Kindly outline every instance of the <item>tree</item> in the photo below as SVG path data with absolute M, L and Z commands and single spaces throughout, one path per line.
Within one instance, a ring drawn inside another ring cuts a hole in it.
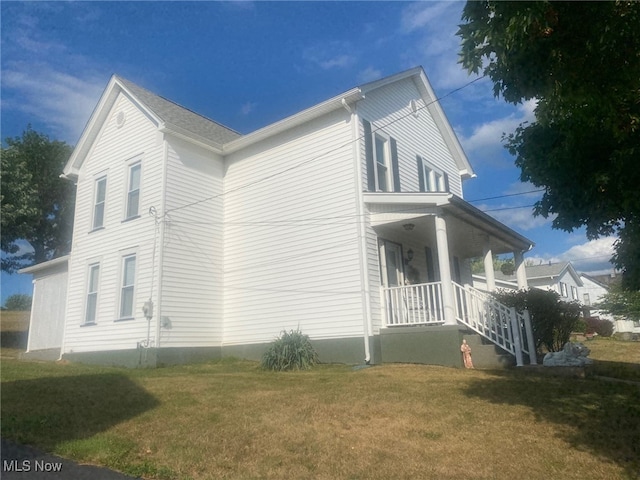
M 33 130 L 28 126 L 21 137 L 7 138 L 5 142 L 7 146 L 1 148 L 1 205 L 2 211 L 1 226 L 2 230 L 1 247 L 3 253 L 2 270 L 11 273 L 23 267 L 44 261 L 69 252 L 70 246 L 75 190 L 74 183 L 58 178 L 72 151 L 72 147 L 61 141 L 50 141 L 48 137 Z M 26 253 L 21 252 L 20 240 L 27 241 L 34 250 Z
M 612 261 L 623 273 L 623 285 L 628 289 L 640 290 L 640 196 L 636 193 L 640 180 L 640 37 L 640 2 L 620 1 L 608 2 L 498 2 L 486 1 L 467 1 L 458 35 L 462 38 L 461 63 L 469 72 L 485 74 L 494 82 L 494 94 L 514 104 L 531 99 L 537 99 L 534 123 L 520 125 L 515 132 L 505 137 L 507 147 L 521 171 L 520 178 L 546 190 L 534 208 L 534 215 L 555 216 L 552 227 L 570 232 L 585 225 L 589 239 L 610 235 L 618 236 Z
M 32 302 L 32 298 L 30 295 L 22 294 L 13 294 L 6 299 L 4 308 L 7 310 L 14 311 L 25 311 L 30 310 Z
M 615 285 L 611 287 L 608 293 L 602 296 L 600 302 L 594 305 L 594 308 L 614 316 L 636 321 L 640 320 L 640 291 L 624 291 L 619 286 Z
M 528 309 L 537 353 L 540 357 L 544 353 L 543 349 L 549 352 L 560 351 L 570 339 L 570 335 L 577 325 L 580 319 L 581 307 L 578 302 L 566 302 L 561 300 L 559 294 L 555 292 L 534 288 L 516 291 L 504 290 L 491 293 L 498 301 L 521 312 Z

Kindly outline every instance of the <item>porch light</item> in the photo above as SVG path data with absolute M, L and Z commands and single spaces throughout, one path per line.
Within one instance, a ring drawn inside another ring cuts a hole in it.
M 409 249 L 407 252 L 407 264 L 412 261 L 414 257 L 414 253 L 412 249 Z
M 408 224 L 404 224 L 403 227 L 406 231 L 412 231 L 414 229 L 415 225 L 412 223 L 406 223 Z

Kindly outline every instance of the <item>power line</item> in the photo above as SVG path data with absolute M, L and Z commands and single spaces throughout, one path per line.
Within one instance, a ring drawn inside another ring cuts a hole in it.
M 358 137 L 309 159 L 290 166 L 284 169 L 256 180 L 243 184 L 231 189 L 218 194 L 195 201 L 167 210 L 163 216 L 165 216 L 172 212 L 207 202 L 212 200 L 265 181 L 320 159 L 326 156 L 349 146 L 363 139 L 364 135 Z M 381 126 L 372 129 L 372 133 L 389 126 L 418 112 L 467 87 L 484 78 L 485 74 L 451 91 L 446 94 L 427 103 L 423 106 L 409 112 Z
M 529 191 L 510 194 L 506 194 L 497 196 L 483 198 L 471 200 L 467 200 L 467 202 L 472 203 L 489 200 L 499 199 L 504 198 L 537 193 L 545 191 L 545 189 L 538 189 L 536 190 L 531 190 Z

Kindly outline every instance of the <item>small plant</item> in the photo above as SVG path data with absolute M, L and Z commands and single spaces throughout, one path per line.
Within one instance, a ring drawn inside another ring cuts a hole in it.
M 280 337 L 273 342 L 263 356 L 261 364 L 263 368 L 276 371 L 299 370 L 304 370 L 309 369 L 314 365 L 319 363 L 318 356 L 310 341 L 309 337 L 298 330 L 292 330 L 288 332 L 283 331 Z

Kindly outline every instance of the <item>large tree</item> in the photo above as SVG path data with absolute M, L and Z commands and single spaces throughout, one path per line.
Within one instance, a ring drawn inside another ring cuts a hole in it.
M 51 259 L 69 252 L 73 217 L 75 189 L 74 183 L 58 178 L 72 151 L 72 147 L 61 141 L 51 141 L 47 136 L 35 131 L 29 126 L 20 137 L 7 138 L 1 150 L 1 206 L 2 210 L 1 225 L 2 270 L 11 273 L 20 268 Z M 33 250 L 29 251 L 21 241 L 29 243 Z
M 494 82 L 494 94 L 514 104 L 536 98 L 535 121 L 521 126 L 506 138 L 506 145 L 521 170 L 521 179 L 545 189 L 542 199 L 534 207 L 534 215 L 555 216 L 552 227 L 569 231 L 585 226 L 589 239 L 617 234 L 613 263 L 623 271 L 623 283 L 626 288 L 640 289 L 640 94 L 640 2 L 521 2 L 469 1 L 465 6 L 458 35 L 462 37 L 461 62 L 469 72 L 486 75 Z

